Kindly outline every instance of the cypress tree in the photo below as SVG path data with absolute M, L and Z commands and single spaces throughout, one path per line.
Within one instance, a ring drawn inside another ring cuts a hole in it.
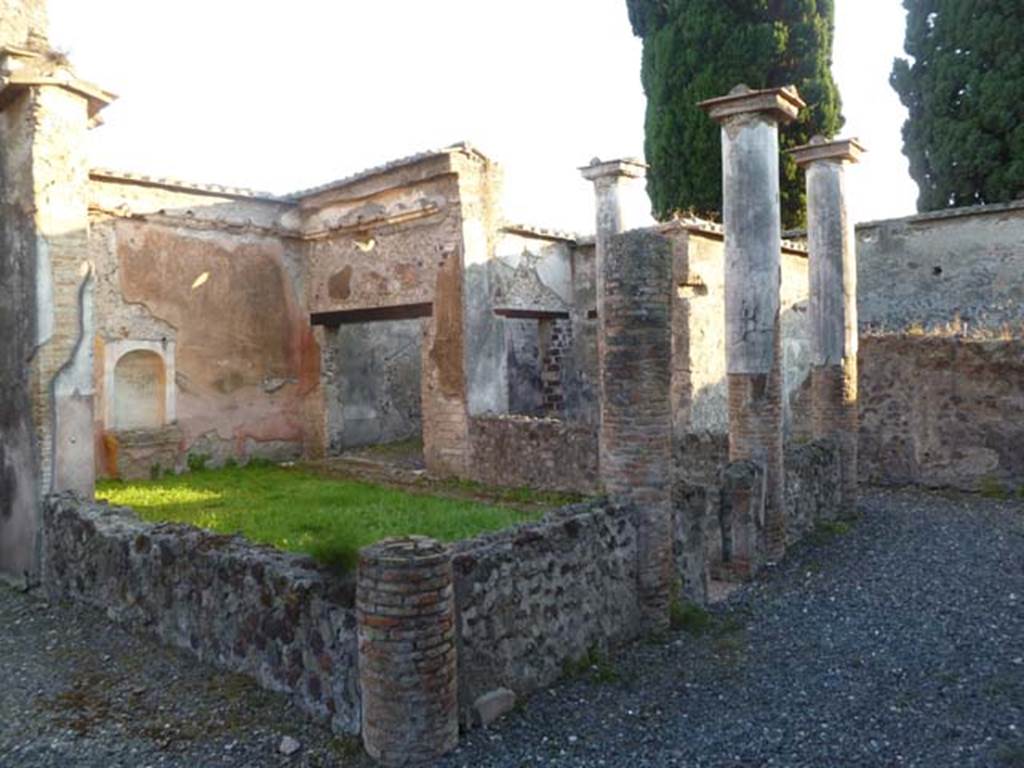
M 647 99 L 645 130 L 645 154 L 649 165 L 648 190 L 655 218 L 666 219 L 680 211 L 715 218 L 721 210 L 721 148 L 719 128 L 696 106 L 699 101 L 727 94 L 739 82 L 755 88 L 795 85 L 809 106 L 794 123 L 781 129 L 780 140 L 783 149 L 807 143 L 814 134 L 834 135 L 842 125 L 840 97 L 830 72 L 834 18 L 834 0 L 626 0 L 633 32 L 643 40 L 642 82 Z M 783 156 L 780 181 L 783 226 L 800 226 L 805 218 L 804 183 L 794 160 Z
M 910 174 L 919 186 L 918 209 L 925 211 L 957 206 L 1003 202 L 1024 197 L 1024 4 L 1019 0 L 903 0 L 908 12 L 905 49 L 914 62 L 897 58 L 890 81 L 910 113 L 903 128 L 904 152 L 910 160 Z

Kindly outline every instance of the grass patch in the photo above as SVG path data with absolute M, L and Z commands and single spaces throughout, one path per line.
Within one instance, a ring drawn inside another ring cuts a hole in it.
M 566 661 L 563 667 L 563 675 L 569 678 L 578 678 L 586 676 L 595 682 L 610 684 L 618 682 L 621 677 L 619 672 L 606 654 L 593 647 L 579 659 Z
M 821 521 L 816 524 L 814 529 L 807 538 L 808 542 L 814 545 L 821 545 L 826 544 L 841 536 L 848 534 L 852 529 L 852 524 L 849 522 L 835 520 L 837 521 Z
M 673 630 L 681 630 L 694 635 L 704 634 L 711 629 L 713 622 L 713 617 L 706 609 L 693 603 L 673 600 L 670 605 L 670 625 Z
M 540 515 L 466 500 L 429 497 L 354 481 L 323 478 L 300 469 L 250 464 L 247 468 L 233 467 L 139 482 L 108 481 L 99 483 L 96 496 L 115 505 L 132 507 L 145 520 L 153 522 L 181 522 L 222 533 L 239 533 L 253 541 L 288 551 L 306 553 L 325 564 L 351 570 L 357 560 L 358 550 L 384 538 L 414 534 L 429 536 L 444 541 L 455 541 L 534 519 Z
M 537 490 L 527 487 L 498 487 L 485 485 L 474 481 L 461 479 L 446 479 L 437 484 L 439 490 L 449 490 L 472 496 L 483 496 L 494 499 L 498 503 L 512 504 L 522 506 L 541 506 L 550 508 L 565 506 L 579 502 L 585 499 L 583 495 L 552 491 Z
M 996 478 L 990 475 L 988 475 L 980 479 L 979 486 L 980 494 L 986 498 L 1004 500 L 1009 498 L 1010 494 L 1006 487 Z

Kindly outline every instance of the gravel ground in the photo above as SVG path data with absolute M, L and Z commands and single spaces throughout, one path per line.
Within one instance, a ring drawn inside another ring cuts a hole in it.
M 849 531 L 825 531 L 793 552 L 784 564 L 716 608 L 705 623 L 632 648 L 570 681 L 538 694 L 491 729 L 472 732 L 444 764 L 450 768 L 569 766 L 703 766 L 753 768 L 760 766 L 1024 766 L 1024 503 L 887 491 L 864 498 L 863 519 Z M 94 611 L 47 604 L 0 586 L 0 767 L 96 766 L 367 766 L 354 741 L 334 740 L 325 728 L 309 722 L 282 697 L 263 692 L 245 679 L 211 670 L 185 655 L 122 633 Z M 277 752 L 282 737 L 296 738 L 302 748 L 290 758 Z
M 357 740 L 335 740 L 327 728 L 311 722 L 283 696 L 265 692 L 247 678 L 214 670 L 184 653 L 124 633 L 97 611 L 64 605 L 54 606 L 0 584 L 0 768 L 100 768 L 162 766 L 205 768 L 236 766 L 368 766 Z M 285 736 L 297 741 L 300 749 L 288 758 L 278 751 Z
M 494 729 L 472 733 L 446 763 L 449 767 L 606 766 L 708 766 L 736 768 L 815 766 L 1024 766 L 1024 503 L 899 492 L 872 493 L 862 501 L 863 519 L 847 533 L 819 536 L 792 552 L 785 563 L 717 608 L 701 635 L 677 633 L 660 644 L 638 645 L 579 680 L 537 695 Z

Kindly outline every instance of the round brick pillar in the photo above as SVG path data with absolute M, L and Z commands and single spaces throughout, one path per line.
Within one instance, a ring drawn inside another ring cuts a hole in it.
M 357 581 L 357 608 L 359 651 L 359 678 L 362 695 L 362 738 L 367 753 L 386 766 L 417 765 L 435 760 L 457 746 L 458 736 L 457 683 L 452 560 L 448 547 L 431 539 L 417 536 L 382 541 L 361 551 Z

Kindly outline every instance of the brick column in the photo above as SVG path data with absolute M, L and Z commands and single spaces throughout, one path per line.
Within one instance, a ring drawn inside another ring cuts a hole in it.
M 88 180 L 87 133 L 97 119 L 97 113 L 115 97 L 77 78 L 66 65 L 46 54 L 44 30 L 32 25 L 46 21 L 33 2 L 10 3 L 0 0 L 0 34 L 18 34 L 5 26 L 21 20 L 28 30 L 29 45 L 38 41 L 40 49 L 0 48 L 0 296 L 0 423 L 0 570 L 20 576 L 38 573 L 41 495 L 70 489 L 91 496 L 94 484 L 92 267 L 88 249 Z
M 458 743 L 458 717 L 452 554 L 446 546 L 427 538 L 414 536 L 380 542 L 361 551 L 357 580 L 357 612 L 359 647 L 359 678 L 362 696 L 362 738 L 368 754 L 386 766 L 400 766 L 432 762 L 453 749 Z
M 782 419 L 783 415 L 780 320 L 781 242 L 778 123 L 793 120 L 805 105 L 793 89 L 751 90 L 742 84 L 724 97 L 704 102 L 700 105 L 722 128 L 723 178 L 725 245 L 726 336 L 730 458 L 734 461 L 751 460 L 764 467 L 766 488 L 764 503 L 764 558 L 778 560 L 785 554 L 785 523 Z
M 590 164 L 579 169 L 584 179 L 593 182 L 595 194 L 595 268 L 596 310 L 599 318 L 603 316 L 604 288 L 604 267 L 611 238 L 623 232 L 622 190 L 634 179 L 645 177 L 646 166 L 636 159 L 622 159 L 603 161 L 595 157 Z M 599 332 L 597 340 L 599 370 L 604 356 L 604 343 L 603 334 Z M 598 388 L 598 400 L 602 398 L 600 391 L 601 381 L 599 375 Z
M 667 627 L 669 598 L 674 575 L 671 503 L 672 423 L 670 400 L 671 354 L 672 247 L 669 240 L 651 231 L 634 231 L 610 239 L 603 266 L 603 289 L 600 331 L 605 351 L 600 364 L 600 473 L 606 493 L 632 505 L 637 509 L 638 541 L 638 574 L 641 609 L 648 630 L 655 631 Z
M 848 517 L 856 514 L 858 418 L 857 395 L 857 362 L 858 340 L 856 240 L 854 224 L 847 211 L 845 192 L 845 167 L 857 162 L 864 149 L 855 139 L 828 142 L 822 137 L 815 137 L 810 144 L 792 150 L 795 161 L 806 170 L 810 272 L 809 318 L 812 332 L 812 390 L 811 397 L 813 437 L 836 439 L 840 452 L 842 502 L 840 515 Z

